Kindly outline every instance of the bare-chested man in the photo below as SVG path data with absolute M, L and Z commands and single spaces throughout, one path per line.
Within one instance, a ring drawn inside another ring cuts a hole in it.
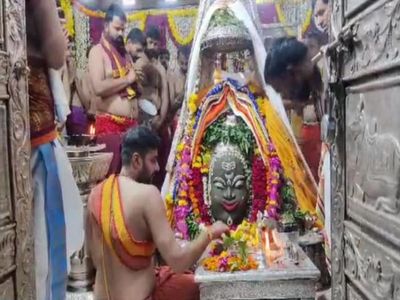
M 156 27 L 151 26 L 146 32 L 146 50 L 147 56 L 150 61 L 158 71 L 161 77 L 161 97 L 159 103 L 154 103 L 159 111 L 159 115 L 154 119 L 153 126 L 154 130 L 159 130 L 163 124 L 167 117 L 169 101 L 168 88 L 167 76 L 166 71 L 159 59 L 159 55 L 161 39 L 161 35 L 159 31 Z
M 164 68 L 168 73 L 170 61 L 170 54 L 168 50 L 169 49 L 164 48 L 159 50 L 161 51 L 160 52 L 159 59 L 161 63 L 164 67 Z
M 148 100 L 152 102 L 157 108 L 159 111 L 162 100 L 163 93 L 162 84 L 162 78 L 160 73 L 158 69 L 145 53 L 146 45 L 146 37 L 142 31 L 137 28 L 133 28 L 129 33 L 127 37 L 127 43 L 126 48 L 131 57 L 134 62 L 135 67 L 143 70 L 143 79 L 141 82 L 141 94 L 139 98 Z
M 177 66 L 174 70 L 169 70 L 168 75 L 168 80 L 170 100 L 170 106 L 169 115 L 171 119 L 174 119 L 177 112 L 180 108 L 182 104 L 184 96 L 184 92 L 188 67 L 188 63 L 190 52 L 190 47 L 180 47 L 178 50 L 177 62 Z
M 88 207 L 89 211 L 86 232 L 89 242 L 89 250 L 96 268 L 95 295 L 95 300 L 107 300 L 111 299 L 126 300 L 143 300 L 147 299 L 158 300 L 169 300 L 173 299 L 186 300 L 199 299 L 199 290 L 194 282 L 192 273 L 176 274 L 172 271 L 183 272 L 192 266 L 199 259 L 211 240 L 219 238 L 229 230 L 225 224 L 218 222 L 203 230 L 195 240 L 182 247 L 177 242 L 167 220 L 164 205 L 158 190 L 150 184 L 153 175 L 159 168 L 157 158 L 157 149 L 160 145 L 159 138 L 147 127 L 140 126 L 127 132 L 122 143 L 122 162 L 123 166 L 119 176 L 112 176 L 93 189 L 89 198 Z M 157 248 L 170 267 L 155 268 L 153 256 Z
M 140 72 L 133 69 L 133 65 L 129 56 L 126 52 L 124 41 L 124 34 L 126 22 L 126 16 L 122 8 L 117 5 L 113 4 L 109 8 L 106 14 L 103 34 L 99 43 L 91 49 L 89 56 L 89 72 L 91 79 L 94 92 L 101 100 L 97 103 L 96 126 L 97 142 L 106 144 L 106 151 L 115 153 L 110 167 L 109 174 L 114 173 L 118 173 L 121 167 L 120 158 L 120 154 L 121 134 L 131 127 L 137 126 L 138 108 L 135 85 L 140 77 Z

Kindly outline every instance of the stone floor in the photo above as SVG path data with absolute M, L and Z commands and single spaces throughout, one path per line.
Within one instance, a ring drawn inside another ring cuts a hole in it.
M 93 300 L 93 296 L 92 293 L 88 292 L 90 293 L 67 293 L 67 295 L 66 300 Z M 328 290 L 317 292 L 316 300 L 331 300 L 331 291 L 330 289 Z

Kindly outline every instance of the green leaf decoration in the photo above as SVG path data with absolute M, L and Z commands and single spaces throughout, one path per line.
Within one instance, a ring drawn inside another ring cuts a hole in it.
M 244 154 L 247 159 L 249 159 L 252 157 L 256 143 L 253 134 L 244 121 L 238 117 L 236 126 L 227 126 L 225 123 L 226 117 L 222 117 L 209 126 L 204 136 L 203 141 L 203 146 L 209 149 L 213 149 L 218 143 L 222 142 L 226 144 L 233 144 L 239 147 L 240 151 Z

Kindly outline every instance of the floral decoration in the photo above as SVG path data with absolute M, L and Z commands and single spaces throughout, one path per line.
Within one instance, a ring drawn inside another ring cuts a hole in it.
M 254 249 L 258 247 L 259 243 L 259 238 L 257 224 L 244 221 L 235 230 L 231 231 L 229 236 L 223 236 L 223 240 L 213 242 L 209 254 L 201 263 L 204 268 L 209 271 L 220 272 L 227 272 L 244 271 L 253 269 L 257 269 L 259 264 L 251 254 L 249 249 Z
M 60 3 L 61 8 L 64 14 L 64 15 L 66 22 L 65 27 L 68 33 L 71 37 L 74 37 L 75 33 L 74 24 L 74 19 L 73 10 L 71 2 L 71 0 L 61 0 Z
M 226 116 L 222 115 L 207 128 L 202 138 L 199 152 L 196 157 L 192 158 L 192 148 L 193 138 L 202 109 L 201 102 L 197 93 L 193 93 L 188 100 L 189 117 L 186 123 L 185 135 L 183 141 L 177 145 L 175 181 L 171 193 L 167 197 L 167 218 L 174 220 L 173 225 L 175 230 L 185 239 L 193 239 L 198 235 L 200 224 L 208 225 L 212 223 L 212 219 L 208 197 L 208 182 L 209 168 L 212 156 L 211 154 L 216 145 L 220 142 L 235 144 L 250 162 L 251 168 L 247 169 L 246 177 L 251 188 L 250 205 L 248 215 L 239 227 L 248 223 L 256 223 L 260 214 L 278 220 L 283 212 L 282 208 L 293 210 L 298 208 L 290 205 L 282 206 L 283 202 L 294 203 L 291 198 L 294 194 L 285 179 L 282 163 L 271 140 L 268 144 L 268 159 L 266 163 L 263 159 L 252 132 L 247 126 L 245 122 L 238 118 L 237 125 L 227 127 L 224 120 Z M 235 269 L 234 265 L 239 264 L 246 269 L 245 262 L 229 254 L 223 254 L 223 262 L 215 258 L 208 259 L 208 267 L 213 270 L 221 268 L 225 270 Z M 265 109 L 265 101 L 270 101 L 263 95 L 257 97 L 246 87 L 239 87 L 240 91 L 247 94 L 262 117 L 263 122 L 267 122 L 263 113 Z M 206 97 L 213 96 L 222 92 L 222 84 L 218 84 L 212 88 Z M 230 226 L 235 238 L 239 238 L 237 233 L 235 224 Z M 286 201 L 282 195 L 286 197 L 291 201 Z

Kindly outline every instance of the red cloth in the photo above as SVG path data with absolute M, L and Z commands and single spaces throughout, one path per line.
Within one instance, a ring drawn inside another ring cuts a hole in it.
M 107 176 L 114 174 L 119 174 L 122 166 L 121 155 L 121 147 L 123 134 L 129 129 L 139 126 L 137 120 L 124 117 L 114 116 L 107 114 L 102 115 L 97 115 L 95 125 L 97 138 L 96 140 L 99 145 L 104 143 L 107 147 L 102 152 L 111 152 L 114 154 Z
M 192 272 L 188 272 L 181 274 L 175 274 L 168 265 L 155 269 L 156 277 L 156 285 L 152 295 L 145 300 L 171 300 L 175 299 L 184 300 L 196 300 L 200 299 L 199 287 L 194 281 L 194 276 Z
M 57 135 L 55 122 L 54 101 L 49 82 L 47 72 L 48 72 L 46 62 L 42 59 L 32 57 L 28 57 L 28 63 L 30 70 L 28 78 L 29 90 L 29 112 L 30 132 L 31 144 L 33 148 L 50 142 L 56 139 Z
M 301 131 L 301 138 L 302 142 L 300 146 L 306 161 L 307 162 L 316 181 L 318 182 L 319 178 L 318 172 L 321 153 L 321 141 L 320 128 L 320 124 L 303 124 Z

